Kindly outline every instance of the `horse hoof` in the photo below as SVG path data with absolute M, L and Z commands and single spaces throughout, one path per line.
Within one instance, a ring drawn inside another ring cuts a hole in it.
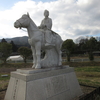
M 35 69 L 41 69 L 41 66 L 36 66 Z
M 35 65 L 33 65 L 32 68 L 35 69 Z
M 63 65 L 61 64 L 63 63 L 59 62 L 59 66 Z

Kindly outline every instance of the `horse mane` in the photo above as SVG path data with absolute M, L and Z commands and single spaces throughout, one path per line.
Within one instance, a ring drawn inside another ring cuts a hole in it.
M 37 25 L 36 25 L 29 15 L 30 14 L 25 14 L 22 16 L 27 16 L 31 21 L 35 27 L 36 28 L 38 29 Z

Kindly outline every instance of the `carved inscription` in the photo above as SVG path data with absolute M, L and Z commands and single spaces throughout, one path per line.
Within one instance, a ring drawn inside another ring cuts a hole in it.
M 49 81 L 46 81 L 46 87 L 47 93 L 47 97 L 51 97 L 54 93 L 52 84 L 51 83 L 50 78 Z
M 54 93 L 56 94 L 64 91 L 65 89 L 66 91 L 66 88 L 64 84 L 65 84 L 65 82 L 63 76 L 56 76 L 58 77 L 53 77 L 51 80 L 52 86 L 53 84 Z
M 61 93 L 66 92 L 64 91 L 68 90 L 67 80 L 66 75 L 59 75 L 57 76 L 51 77 L 45 81 L 46 85 L 45 83 L 46 88 L 47 98 L 50 98 Z
M 14 90 L 12 98 L 12 100 L 16 100 L 16 96 L 18 87 L 18 84 L 19 80 L 17 78 L 15 81 Z

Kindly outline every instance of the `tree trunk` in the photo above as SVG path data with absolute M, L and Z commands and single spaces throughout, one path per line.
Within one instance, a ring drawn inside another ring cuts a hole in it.
M 26 58 L 24 58 L 24 63 L 28 63 L 26 61 Z

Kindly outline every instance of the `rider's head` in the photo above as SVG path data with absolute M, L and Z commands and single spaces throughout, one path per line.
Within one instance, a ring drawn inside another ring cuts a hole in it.
M 47 18 L 49 15 L 49 11 L 47 10 L 44 11 L 44 16 Z

